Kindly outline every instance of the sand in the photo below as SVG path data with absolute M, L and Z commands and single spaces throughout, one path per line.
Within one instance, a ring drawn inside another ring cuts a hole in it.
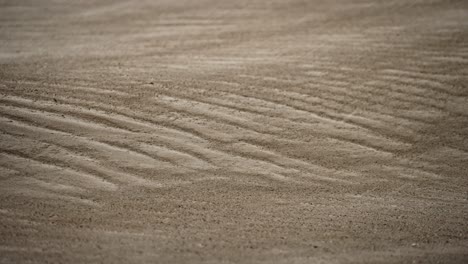
M 128 1 L 95 0 L 91 1 L 13 0 L 0 3 L 0 263 L 468 263 L 468 1 L 417 0 L 385 1 L 358 0 L 190 1 L 186 0 Z

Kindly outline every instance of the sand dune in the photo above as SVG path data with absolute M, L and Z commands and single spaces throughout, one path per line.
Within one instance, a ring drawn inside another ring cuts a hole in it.
M 95 263 L 465 263 L 468 258 L 468 5 L 466 1 L 419 0 L 253 1 L 167 1 L 79 1 L 0 1 L 0 263 Z

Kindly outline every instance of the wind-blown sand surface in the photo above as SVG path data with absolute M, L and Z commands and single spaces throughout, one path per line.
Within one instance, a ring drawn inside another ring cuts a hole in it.
M 197 0 L 119 1 L 103 0 L 83 1 L 15 0 L 0 2 L 0 263 L 341 263 L 439 263 L 468 263 L 468 1 L 417 0 L 397 1 L 351 0 L 320 1 L 316 0 L 234 1 Z

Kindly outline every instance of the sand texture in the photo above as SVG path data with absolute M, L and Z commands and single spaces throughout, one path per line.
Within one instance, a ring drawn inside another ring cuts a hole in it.
M 378 263 L 468 263 L 468 1 L 462 0 L 238 0 L 88 0 L 84 1 L 34 0 L 0 0 L 0 263 Z

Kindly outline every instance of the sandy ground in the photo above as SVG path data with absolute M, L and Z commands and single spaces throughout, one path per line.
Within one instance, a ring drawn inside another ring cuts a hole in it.
M 1 0 L 0 5 L 0 263 L 468 263 L 468 1 L 416 0 L 396 1 L 352 0 L 315 0 L 235 1 L 193 0 L 117 1 Z

